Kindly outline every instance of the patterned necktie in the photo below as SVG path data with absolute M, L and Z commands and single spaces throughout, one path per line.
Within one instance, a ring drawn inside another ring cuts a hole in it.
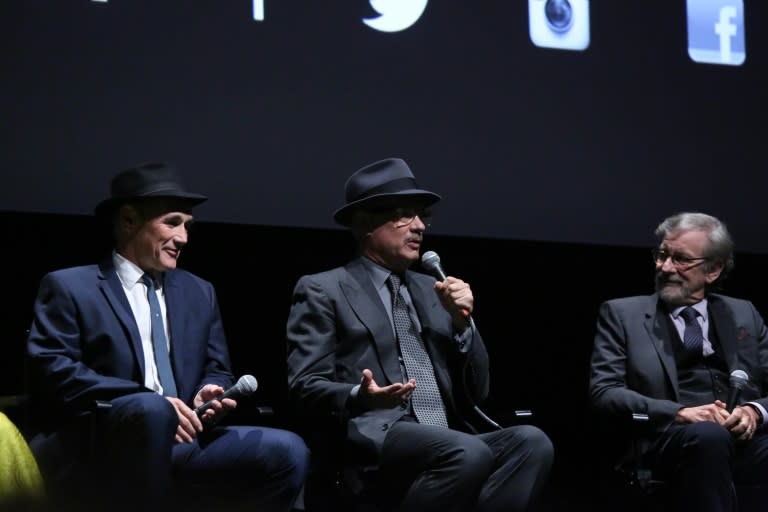
M 692 307 L 687 307 L 680 312 L 680 316 L 684 318 L 685 322 L 685 326 L 683 338 L 683 342 L 685 350 L 691 357 L 701 358 L 703 355 L 703 334 L 700 323 L 697 318 L 698 312 Z
M 164 324 L 159 303 L 155 289 L 155 281 L 149 274 L 145 274 L 141 277 L 147 288 L 147 296 L 150 308 L 151 322 L 151 334 L 155 360 L 161 385 L 165 396 L 177 396 L 177 391 L 170 363 L 168 343 L 165 331 Z
M 392 310 L 396 333 L 408 378 L 412 378 L 417 382 L 411 398 L 414 413 L 420 423 L 444 427 L 448 427 L 445 409 L 435 378 L 433 366 L 420 337 L 409 314 L 408 309 L 400 292 L 401 281 L 398 275 L 391 274 L 387 281 L 392 297 Z

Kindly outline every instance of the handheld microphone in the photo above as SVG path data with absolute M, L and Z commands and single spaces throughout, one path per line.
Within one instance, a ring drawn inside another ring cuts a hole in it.
M 421 261 L 422 267 L 437 279 L 443 282 L 447 277 L 440 263 L 440 258 L 436 252 L 432 251 L 427 251 L 422 256 Z M 470 311 L 462 309 L 462 315 L 466 318 L 470 318 Z
M 422 256 L 421 263 L 424 268 L 440 281 L 444 281 L 447 277 L 440 263 L 440 258 L 436 252 L 432 251 L 427 251 Z
M 729 413 L 733 411 L 739 400 L 742 389 L 749 383 L 749 377 L 745 371 L 738 369 L 732 372 L 729 378 L 730 386 L 729 393 L 726 405 L 726 409 Z
M 198 417 L 202 417 L 205 412 L 210 409 L 214 400 L 218 400 L 220 401 L 225 398 L 230 398 L 235 399 L 241 397 L 247 396 L 253 393 L 257 390 L 258 386 L 257 380 L 251 375 L 242 375 L 235 385 L 213 399 L 197 407 L 194 411 Z

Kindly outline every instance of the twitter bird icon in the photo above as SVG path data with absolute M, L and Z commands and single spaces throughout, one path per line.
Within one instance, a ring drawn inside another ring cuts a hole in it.
M 367 25 L 379 31 L 386 32 L 395 32 L 403 30 L 414 24 L 421 16 L 426 7 L 428 0 L 369 0 L 372 7 L 375 11 L 379 13 L 379 16 L 371 18 L 363 18 L 362 21 Z

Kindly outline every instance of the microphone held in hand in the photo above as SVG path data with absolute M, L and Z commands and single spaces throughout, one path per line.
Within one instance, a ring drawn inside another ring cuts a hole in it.
M 749 378 L 746 372 L 742 370 L 734 370 L 730 375 L 729 379 L 730 385 L 729 393 L 726 405 L 726 409 L 730 414 L 739 402 L 741 392 L 748 383 L 749 382 Z
M 422 267 L 434 277 L 440 281 L 444 281 L 447 277 L 440 263 L 440 258 L 436 252 L 432 251 L 427 251 L 422 256 L 421 261 Z M 470 318 L 470 312 L 466 310 L 462 310 L 462 315 L 466 318 Z
M 213 399 L 201 405 L 194 410 L 198 417 L 200 417 L 209 409 L 210 409 L 214 400 L 220 400 L 227 398 L 235 399 L 249 395 L 253 393 L 257 390 L 258 386 L 257 380 L 251 375 L 242 375 L 235 385 Z

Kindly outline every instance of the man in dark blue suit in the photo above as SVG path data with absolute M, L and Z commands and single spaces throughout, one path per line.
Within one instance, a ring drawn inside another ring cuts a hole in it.
M 30 443 L 49 482 L 72 481 L 71 463 L 91 449 L 94 458 L 86 490 L 116 506 L 162 509 L 186 494 L 185 506 L 206 504 L 235 505 L 254 510 L 290 510 L 303 484 L 309 453 L 302 439 L 289 431 L 265 427 L 216 425 L 219 419 L 238 404 L 232 398 L 217 399 L 234 381 L 215 291 L 211 283 L 177 268 L 177 261 L 187 241 L 192 207 L 208 198 L 183 189 L 173 168 L 164 164 L 147 164 L 121 172 L 112 180 L 111 197 L 97 205 L 96 216 L 111 223 L 116 246 L 111 255 L 99 264 L 65 269 L 48 274 L 41 280 L 28 341 L 28 361 L 34 410 L 42 428 Z M 110 404 L 88 422 L 89 436 L 83 436 L 83 420 L 98 401 Z M 211 400 L 211 406 L 200 418 L 193 409 Z
M 441 196 L 418 187 L 410 169 L 402 159 L 393 158 L 372 163 L 353 174 L 346 183 L 347 203 L 334 214 L 337 222 L 350 228 L 358 243 L 359 255 L 345 266 L 301 278 L 295 288 L 287 326 L 289 387 L 294 401 L 313 431 L 318 418 L 338 418 L 343 424 L 348 467 L 367 475 L 377 469 L 381 493 L 375 498 L 400 511 L 522 511 L 534 506 L 546 485 L 553 458 L 553 447 L 548 437 L 535 426 L 521 425 L 481 432 L 476 404 L 483 402 L 489 393 L 489 359 L 483 340 L 468 316 L 475 306 L 470 284 L 450 275 L 443 281 L 408 269 L 418 259 L 429 217 L 429 209 Z

